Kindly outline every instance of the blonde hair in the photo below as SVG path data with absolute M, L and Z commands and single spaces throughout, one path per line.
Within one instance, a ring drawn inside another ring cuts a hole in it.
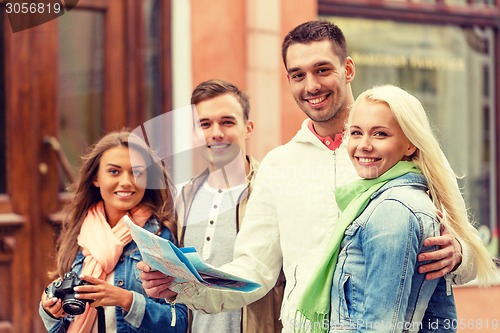
M 383 85 L 374 87 L 360 94 L 352 106 L 353 111 L 363 101 L 379 103 L 384 103 L 388 105 L 406 137 L 418 149 L 409 157 L 418 166 L 427 180 L 430 196 L 437 209 L 441 210 L 445 216 L 441 221 L 451 235 L 455 236 L 470 246 L 477 259 L 477 278 L 480 285 L 487 285 L 492 283 L 497 273 L 494 259 L 488 252 L 474 227 L 469 220 L 466 206 L 457 182 L 457 178 L 432 131 L 426 112 L 418 99 L 401 88 L 391 85 Z M 352 112 L 348 119 L 347 129 L 349 128 L 352 118 Z

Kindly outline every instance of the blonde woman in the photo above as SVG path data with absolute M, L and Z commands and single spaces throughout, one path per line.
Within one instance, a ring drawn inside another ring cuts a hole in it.
M 445 226 L 448 232 L 470 246 L 477 257 L 477 279 L 481 285 L 488 285 L 496 275 L 495 264 L 468 219 L 466 207 L 458 187 L 455 175 L 432 132 L 427 116 L 420 102 L 413 96 L 402 89 L 391 85 L 376 86 L 362 93 L 353 104 L 346 128 L 349 156 L 361 180 L 336 189 L 336 200 L 342 211 L 324 261 L 317 271 L 299 303 L 299 330 L 306 328 L 312 331 L 347 332 L 456 332 L 456 310 L 449 279 L 445 277 L 429 281 L 417 270 L 423 263 L 417 261 L 417 254 L 434 250 L 423 245 L 426 238 L 439 235 L 441 227 Z M 443 212 L 445 217 L 440 221 L 435 214 L 436 208 Z

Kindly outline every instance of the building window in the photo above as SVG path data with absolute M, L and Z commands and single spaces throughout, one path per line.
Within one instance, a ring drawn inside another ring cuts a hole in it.
M 144 79 L 146 92 L 146 99 L 145 112 L 146 119 L 154 118 L 164 112 L 162 100 L 162 73 L 162 33 L 161 29 L 162 19 L 162 12 L 161 3 L 157 0 L 148 0 L 143 2 L 143 8 L 145 27 L 145 75 Z
M 326 17 L 341 27 L 345 34 L 348 44 L 348 50 L 356 65 L 356 77 L 352 85 L 355 96 L 373 85 L 388 83 L 398 85 L 415 95 L 424 105 L 442 147 L 456 173 L 465 176 L 459 180 L 463 195 L 470 209 L 471 216 L 479 223 L 478 228 L 484 241 L 491 249 L 492 254 L 498 255 L 497 240 L 493 235 L 497 235 L 496 224 L 495 160 L 494 119 L 494 95 L 492 91 L 494 67 L 494 33 L 492 28 L 464 28 L 452 25 L 439 25 L 403 23 L 393 21 L 334 17 Z
M 438 4 L 436 3 L 442 2 L 446 4 L 451 6 L 454 5 L 469 6 L 470 4 L 479 5 L 487 5 L 494 6 L 495 4 L 495 0 L 440 0 L 442 1 L 436 0 L 389 0 L 385 1 L 388 3 L 393 2 L 405 3 L 409 3 L 432 4 Z
M 58 113 L 60 129 L 60 141 L 71 165 L 76 166 L 81 164 L 80 156 L 85 153 L 88 145 L 97 141 L 103 133 L 104 67 L 104 16 L 100 11 L 80 10 L 75 10 L 69 15 L 64 15 L 58 19 L 59 52 L 58 71 Z

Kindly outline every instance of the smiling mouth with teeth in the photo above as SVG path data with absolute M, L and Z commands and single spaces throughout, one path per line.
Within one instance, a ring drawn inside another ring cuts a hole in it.
M 116 195 L 120 197 L 128 197 L 134 194 L 132 193 L 134 192 L 115 192 Z
M 308 102 L 312 104 L 318 104 L 322 102 L 326 99 L 326 96 L 323 96 L 315 98 L 311 99 L 308 99 Z
M 372 158 L 358 157 L 358 160 L 362 163 L 372 163 L 377 161 L 381 159 L 377 158 Z
M 228 143 L 226 144 L 214 144 L 208 145 L 208 148 L 211 149 L 215 149 L 215 150 L 228 148 L 231 145 Z

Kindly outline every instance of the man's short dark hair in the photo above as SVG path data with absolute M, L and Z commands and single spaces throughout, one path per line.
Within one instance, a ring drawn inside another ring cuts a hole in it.
M 297 26 L 286 35 L 283 41 L 282 48 L 282 56 L 285 67 L 287 69 L 286 57 L 289 47 L 293 44 L 306 44 L 319 41 L 328 40 L 331 42 L 334 51 L 339 57 L 342 62 L 347 58 L 347 46 L 344 34 L 338 26 L 326 20 L 316 20 L 303 23 Z
M 244 119 L 246 122 L 249 118 L 249 113 L 250 109 L 249 100 L 248 96 L 239 89 L 238 87 L 231 83 L 223 80 L 217 79 L 213 79 L 211 80 L 205 81 L 197 85 L 193 91 L 191 97 L 191 104 L 195 105 L 203 101 L 214 98 L 227 93 L 234 95 L 242 107 Z

